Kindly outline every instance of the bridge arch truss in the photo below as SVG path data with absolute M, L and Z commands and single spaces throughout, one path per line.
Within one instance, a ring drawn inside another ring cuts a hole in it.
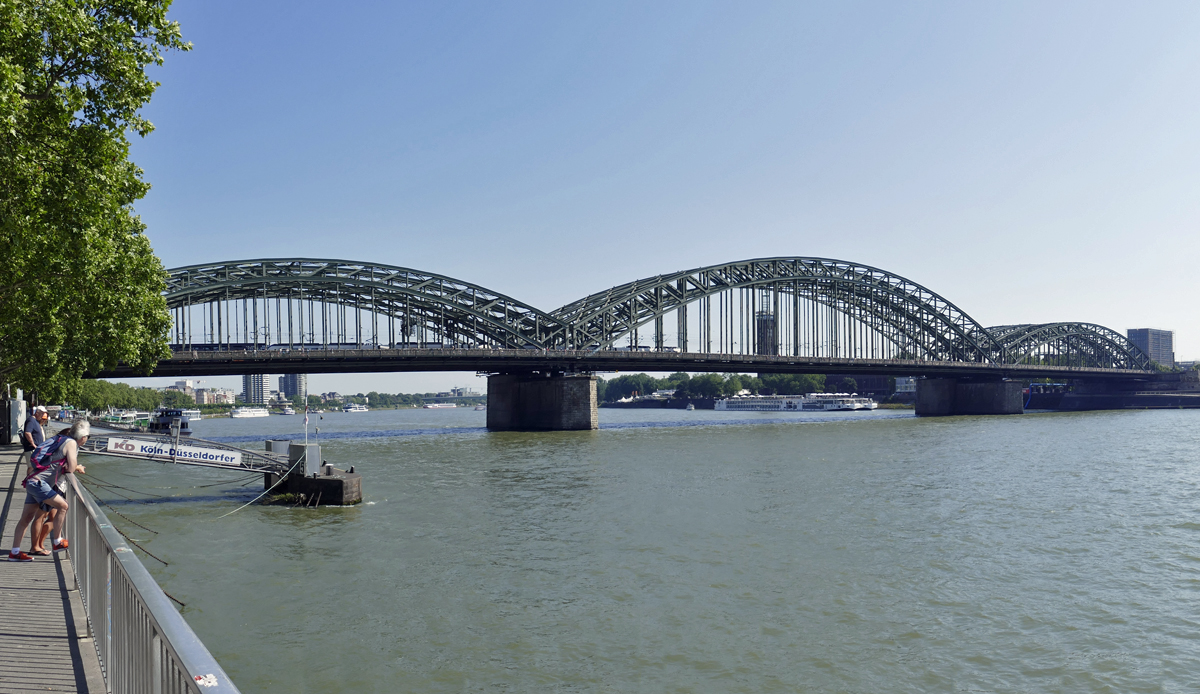
M 551 312 L 566 325 L 567 337 L 576 347 L 611 348 L 627 341 L 630 348 L 640 348 L 643 327 L 651 334 L 647 344 L 653 349 L 667 348 L 669 317 L 674 314 L 675 349 L 705 352 L 859 358 L 895 358 L 966 362 L 994 361 L 1001 350 L 985 329 L 950 301 L 912 281 L 874 267 L 830 259 L 802 257 L 781 257 L 749 260 L 688 270 L 632 282 L 592 295 Z
M 303 258 L 241 260 L 180 267 L 168 272 L 167 302 L 175 320 L 171 340 L 176 350 L 346 349 L 403 348 L 533 349 L 589 352 L 627 350 L 736 355 L 794 356 L 821 359 L 873 359 L 997 365 L 1030 364 L 1151 371 L 1153 366 L 1145 354 L 1119 333 L 1091 323 L 1024 324 L 985 328 L 944 297 L 908 279 L 880 269 L 846 261 L 807 257 L 775 257 L 731 262 L 642 279 L 598 292 L 548 313 L 490 289 L 445 276 L 386 264 Z
M 562 330 L 558 321 L 532 306 L 482 287 L 445 276 L 402 267 L 342 260 L 293 258 L 232 261 L 182 267 L 168 271 L 167 303 L 174 320 L 172 343 L 181 348 L 251 349 L 313 347 L 454 346 L 515 348 L 542 347 L 558 338 Z
M 1124 336 L 1106 327 L 1094 324 L 1077 322 L 1008 325 L 991 327 L 987 330 L 999 342 L 1007 357 L 1007 363 L 1078 367 L 1153 370 L 1153 364 L 1145 353 Z

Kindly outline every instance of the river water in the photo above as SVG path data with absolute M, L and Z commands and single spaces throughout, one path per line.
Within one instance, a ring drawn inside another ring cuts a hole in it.
M 365 473 L 363 506 L 313 509 L 255 505 L 220 518 L 261 491 L 261 481 L 208 469 L 93 457 L 87 471 L 102 498 L 155 535 L 113 515 L 114 523 L 170 566 L 139 555 L 164 588 L 187 605 L 184 615 L 243 692 L 1189 692 L 1200 687 L 1200 410 L 917 419 L 905 411 L 811 415 L 602 409 L 599 432 L 487 433 L 483 413 L 470 410 L 402 410 L 327 414 L 319 422 L 324 459 Z M 303 434 L 302 417 L 197 422 L 196 437 L 237 441 Z

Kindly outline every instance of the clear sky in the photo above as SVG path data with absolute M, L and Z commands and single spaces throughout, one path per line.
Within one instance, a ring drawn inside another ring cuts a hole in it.
M 875 2 L 438 3 L 177 0 L 171 14 L 195 48 L 153 71 L 161 85 L 146 113 L 158 129 L 132 151 L 154 189 L 136 207 L 165 266 L 260 257 L 330 257 L 414 267 L 474 282 L 549 310 L 615 284 L 679 269 L 772 255 L 823 256 L 874 265 L 914 280 L 945 296 L 984 325 L 1078 319 L 1115 328 L 1158 327 L 1175 330 L 1177 359 L 1200 359 L 1200 320 L 1196 314 L 1200 229 L 1200 3 L 1030 2 L 983 3 Z M 314 376 L 309 390 L 407 392 L 483 383 L 470 374 L 384 375 Z

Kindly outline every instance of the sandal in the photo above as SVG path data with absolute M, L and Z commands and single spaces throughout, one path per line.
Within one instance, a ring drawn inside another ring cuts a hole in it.
M 31 549 L 29 553 L 34 556 L 49 556 L 53 553 L 44 549 Z

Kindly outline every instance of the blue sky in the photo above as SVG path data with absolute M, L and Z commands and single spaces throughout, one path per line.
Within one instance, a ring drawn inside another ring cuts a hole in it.
M 606 287 L 663 272 L 745 258 L 779 255 L 823 256 L 867 263 L 907 277 L 947 297 L 985 325 L 1066 320 L 1174 329 L 1178 359 L 1200 358 L 1196 270 L 1200 239 L 1200 6 L 1194 3 L 667 3 L 241 2 L 178 0 L 171 13 L 195 48 L 153 71 L 162 84 L 146 112 L 158 129 L 132 151 L 154 188 L 136 207 L 165 266 L 259 257 L 308 256 L 378 261 L 456 276 L 549 309 Z M 478 382 L 472 374 L 314 376 L 311 390 L 423 390 Z

